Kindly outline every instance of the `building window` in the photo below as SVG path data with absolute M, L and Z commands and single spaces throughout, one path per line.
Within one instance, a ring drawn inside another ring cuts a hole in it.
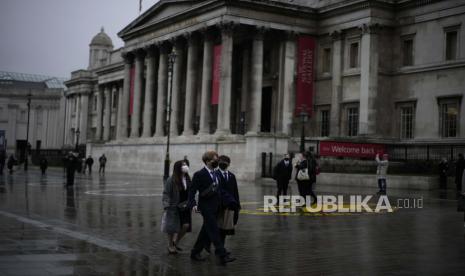
M 350 44 L 349 57 L 349 67 L 351 68 L 355 68 L 359 67 L 359 43 L 357 42 L 355 42 Z
M 323 137 L 329 136 L 330 119 L 329 118 L 329 110 L 321 110 L 320 113 L 320 136 Z
M 414 106 L 404 106 L 400 108 L 400 135 L 401 139 L 413 139 L 414 137 L 414 116 L 415 110 Z
M 347 109 L 347 120 L 348 132 L 348 136 L 357 136 L 358 134 L 359 114 L 359 108 L 357 107 L 351 107 Z
M 445 57 L 446 55 L 446 60 L 452 60 L 457 59 L 458 39 L 458 34 L 457 30 L 452 30 L 454 31 L 447 31 L 446 34 L 446 44 L 445 51 L 446 49 Z
M 330 73 L 331 67 L 331 48 L 324 48 L 323 52 L 322 63 L 322 72 L 325 73 Z
M 457 129 L 458 124 L 459 112 L 459 100 L 446 100 L 439 103 L 440 119 L 440 129 L 441 137 L 446 138 L 453 137 L 457 137 L 458 131 L 458 127 Z
M 414 45 L 413 38 L 406 38 L 403 40 L 402 51 L 402 65 L 405 66 L 409 66 L 413 65 L 413 53 Z

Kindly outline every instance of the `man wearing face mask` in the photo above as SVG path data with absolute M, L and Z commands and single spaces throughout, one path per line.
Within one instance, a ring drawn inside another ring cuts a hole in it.
M 203 223 L 196 242 L 191 252 L 191 259 L 198 261 L 203 261 L 206 259 L 200 255 L 201 252 L 210 241 L 215 245 L 215 254 L 218 258 L 220 264 L 225 265 L 226 263 L 234 261 L 235 259 L 226 254 L 223 242 L 221 241 L 219 229 L 217 223 L 218 210 L 220 205 L 219 180 L 215 170 L 218 166 L 218 154 L 214 151 L 207 151 L 202 157 L 205 167 L 195 173 L 193 176 L 191 189 L 189 191 L 189 206 L 196 212 L 200 211 L 203 218 Z M 195 196 L 199 192 L 198 203 L 196 203 Z
M 277 190 L 277 195 L 278 199 L 281 195 L 287 195 L 287 193 L 289 182 L 292 176 L 292 173 L 293 167 L 291 163 L 289 154 L 286 153 L 284 156 L 284 159 L 279 162 L 275 167 L 273 171 L 273 178 L 276 180 L 277 184 L 278 192 Z
M 238 187 L 235 175 L 228 170 L 231 162 L 230 157 L 223 155 L 219 157 L 219 168 L 216 172 L 220 181 L 219 185 L 221 198 L 221 206 L 218 217 L 218 223 L 220 230 L 220 234 L 223 244 L 225 244 L 225 240 L 227 235 L 235 235 L 235 226 L 238 221 L 239 210 L 241 209 L 238 190 Z

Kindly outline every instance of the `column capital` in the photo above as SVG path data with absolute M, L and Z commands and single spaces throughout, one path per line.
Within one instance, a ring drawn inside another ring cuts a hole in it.
M 131 64 L 133 62 L 134 58 L 134 53 L 122 50 L 121 55 L 124 61 L 124 63 L 129 64 Z
M 197 42 L 198 41 L 198 37 L 199 35 L 197 33 L 193 32 L 186 32 L 188 33 L 184 33 L 183 36 L 186 40 L 189 46 L 193 45 L 192 44 Z
M 221 32 L 223 35 L 223 33 L 232 35 L 232 34 L 234 30 L 237 26 L 237 24 L 232 21 L 222 21 L 216 25 L 217 27 Z
M 335 30 L 330 33 L 330 38 L 331 36 L 332 41 L 342 40 L 344 37 L 345 36 L 345 32 L 342 30 Z
M 178 48 L 183 46 L 183 42 L 181 36 L 177 36 L 179 37 L 174 37 L 169 40 L 170 42 L 173 46 L 174 47 Z
M 159 50 L 160 54 L 167 54 L 171 51 L 171 47 L 170 43 L 169 43 L 166 41 L 159 41 L 161 42 L 157 42 L 157 44 L 156 44 Z
M 155 44 L 151 44 L 149 45 L 148 45 L 143 48 L 145 53 L 146 53 L 147 58 L 152 58 L 155 54 L 156 49 L 156 45 Z
M 296 40 L 297 36 L 298 38 L 299 33 L 295 31 L 284 31 L 284 35 L 286 40 Z
M 360 29 L 362 34 L 378 34 L 382 28 L 382 25 L 381 25 L 377 23 L 373 23 L 369 24 L 363 24 L 358 28 Z
M 265 35 L 269 30 L 269 29 L 265 27 L 259 26 L 260 27 L 255 27 L 255 31 L 254 40 L 263 40 Z
M 135 56 L 137 60 L 143 60 L 145 57 L 147 53 L 143 48 L 139 48 L 141 49 L 137 49 L 135 52 Z
M 203 36 L 204 40 L 213 40 L 214 38 L 214 34 L 212 29 L 207 27 L 203 27 L 203 28 L 199 30 L 200 34 Z

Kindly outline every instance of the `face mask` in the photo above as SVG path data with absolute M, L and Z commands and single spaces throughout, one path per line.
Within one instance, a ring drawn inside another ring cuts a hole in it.
M 182 172 L 184 173 L 188 173 L 189 172 L 189 168 L 186 164 L 185 166 L 182 166 Z
M 228 163 L 224 163 L 223 162 L 219 163 L 219 168 L 224 171 L 225 170 L 228 168 Z
M 210 166 L 211 164 L 212 168 L 217 168 L 218 166 L 218 161 L 217 160 L 213 160 L 212 162 L 211 160 Z

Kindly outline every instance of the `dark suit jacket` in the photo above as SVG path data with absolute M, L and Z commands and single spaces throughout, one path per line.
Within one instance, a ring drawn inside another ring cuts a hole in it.
M 284 160 L 282 160 L 275 166 L 274 171 L 274 179 L 279 182 L 289 182 L 289 181 L 291 178 L 293 167 L 291 161 L 289 161 L 287 167 L 285 164 Z
M 199 192 L 199 198 L 198 207 L 205 210 L 206 209 L 217 210 L 219 206 L 220 200 L 219 192 L 219 188 L 215 191 L 213 195 L 209 197 L 202 197 L 200 194 L 211 186 L 214 182 L 207 169 L 204 168 L 194 173 L 192 180 L 192 184 L 189 190 L 189 197 L 188 195 L 189 203 L 189 207 L 191 208 L 197 205 L 195 198 L 196 193 Z
M 221 203 L 222 207 L 234 210 L 234 224 L 237 224 L 239 211 L 241 209 L 239 195 L 238 190 L 238 186 L 236 178 L 234 174 L 228 171 L 227 174 L 228 174 L 227 181 L 226 179 L 221 171 L 216 171 L 218 177 L 220 181 L 219 188 L 220 186 Z

